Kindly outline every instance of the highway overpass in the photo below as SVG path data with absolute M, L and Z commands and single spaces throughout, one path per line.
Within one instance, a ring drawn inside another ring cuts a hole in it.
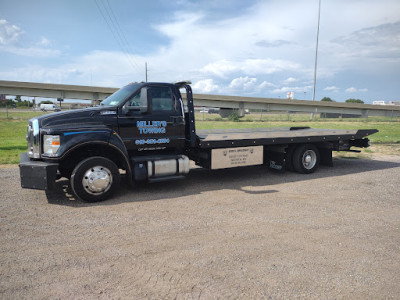
M 322 113 L 352 114 L 366 117 L 371 116 L 400 117 L 400 106 L 386 105 L 378 105 L 332 102 L 311 101 L 303 100 L 291 100 L 272 98 L 246 97 L 217 95 L 199 94 L 194 94 L 194 102 L 195 106 L 206 107 L 216 107 L 226 109 L 238 109 L 241 113 L 246 109 L 252 109 L 268 111 L 286 111 L 299 112 Z M 9 81 L 0 80 L 0 94 L 9 95 L 15 95 L 36 97 L 51 98 L 90 100 L 96 104 L 117 90 L 117 88 L 87 86 L 56 84 L 25 82 Z

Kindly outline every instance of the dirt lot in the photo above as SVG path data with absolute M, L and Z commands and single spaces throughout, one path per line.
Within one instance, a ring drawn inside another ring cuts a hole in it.
M 113 199 L 99 204 L 85 204 L 70 198 L 70 191 L 65 188 L 66 181 L 58 181 L 58 190 L 46 198 L 45 192 L 20 189 L 17 166 L 3 166 L 0 171 L 0 299 L 191 299 L 230 298 L 253 299 L 400 299 L 400 156 L 375 156 L 373 160 L 336 158 L 334 168 L 322 167 L 313 175 L 300 175 L 288 172 L 281 174 L 259 167 L 210 172 L 202 169 L 193 170 L 186 180 L 138 187 L 134 193 L 124 185 Z

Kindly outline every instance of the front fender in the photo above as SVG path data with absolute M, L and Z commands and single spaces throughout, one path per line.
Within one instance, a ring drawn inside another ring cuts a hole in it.
M 75 149 L 84 145 L 92 144 L 96 144 L 100 145 L 103 144 L 112 147 L 122 154 L 128 166 L 129 164 L 129 157 L 128 152 L 122 140 L 118 134 L 114 130 L 107 128 L 100 128 L 98 129 L 91 129 L 75 131 L 71 131 L 59 133 L 60 137 L 60 147 L 58 151 L 56 157 L 42 157 L 48 160 L 60 160 L 64 158 L 69 153 Z M 57 132 L 53 132 L 50 134 L 58 134 Z
M 109 139 L 109 144 L 119 149 L 124 156 L 126 157 L 128 162 L 129 162 L 129 155 L 125 145 L 121 137 L 114 131 L 113 131 Z
M 99 129 L 95 129 L 64 132 L 60 134 L 60 147 L 57 153 L 57 157 L 46 158 L 46 160 L 53 161 L 60 161 L 68 158 L 71 153 L 79 153 L 80 150 L 88 146 L 97 147 L 109 147 L 115 150 L 120 156 L 123 159 L 128 177 L 131 178 L 131 167 L 128 152 L 120 136 L 113 130 L 106 128 Z M 115 157 L 110 157 L 110 159 L 115 159 Z
M 92 142 L 102 143 L 107 144 L 109 143 L 110 137 L 113 133 L 113 130 L 106 128 L 103 129 L 89 130 L 71 131 L 60 134 L 60 147 L 57 153 L 58 159 L 62 159 L 70 151 L 78 146 Z

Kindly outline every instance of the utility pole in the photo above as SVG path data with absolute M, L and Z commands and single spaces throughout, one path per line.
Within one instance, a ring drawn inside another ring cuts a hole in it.
M 317 31 L 316 45 L 315 56 L 314 74 L 313 92 L 313 95 L 312 100 L 315 101 L 316 80 L 317 70 L 317 62 L 318 52 L 319 34 L 320 20 L 320 16 L 321 0 L 319 0 L 318 18 Z
M 319 37 L 320 19 L 320 14 L 321 4 L 321 0 L 319 0 L 318 14 L 317 33 L 316 44 L 315 57 L 314 72 L 313 91 L 312 101 L 315 101 L 316 81 L 317 73 L 317 66 L 318 48 Z M 314 117 L 314 113 L 312 113 L 311 116 L 312 120 Z
M 147 62 L 145 62 L 145 82 L 148 82 L 148 75 Z

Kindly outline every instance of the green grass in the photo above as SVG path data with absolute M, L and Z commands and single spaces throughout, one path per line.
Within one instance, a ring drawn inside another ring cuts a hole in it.
M 391 119 L 387 118 L 351 119 L 328 119 L 328 120 L 316 118 L 315 120 L 310 121 L 310 115 L 305 114 L 297 115 L 278 114 L 248 115 L 238 121 L 228 121 L 216 115 L 204 114 L 204 122 L 203 119 L 203 114 L 196 114 L 196 129 L 214 129 L 247 128 L 280 127 L 305 126 L 316 128 L 349 129 L 378 129 L 379 133 L 375 134 L 370 137 L 372 143 L 378 144 L 400 144 L 400 118 Z M 0 113 L 0 164 L 15 164 L 19 162 L 20 153 L 27 151 L 27 144 L 25 139 L 28 120 L 44 113 L 31 111 L 21 112 L 15 112 L 9 109 L 9 118 L 6 117 L 6 113 L 3 109 Z
M 27 124 L 29 119 L 44 113 L 40 112 L 35 112 L 31 111 L 23 112 L 14 112 L 11 110 L 9 110 L 8 119 L 5 111 L 0 111 L 0 164 L 14 164 L 18 163 L 20 158 L 20 154 L 27 151 L 27 144 L 26 140 Z

